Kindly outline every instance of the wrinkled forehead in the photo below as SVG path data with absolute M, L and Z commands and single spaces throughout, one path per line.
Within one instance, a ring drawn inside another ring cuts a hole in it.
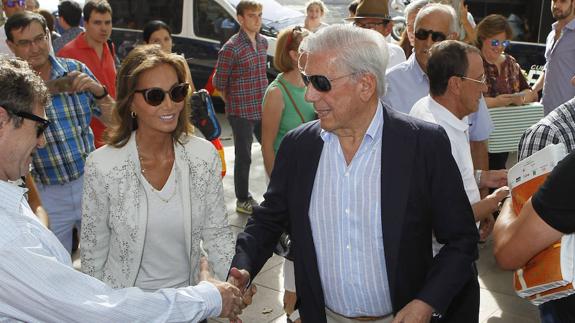
M 336 52 L 332 51 L 319 51 L 317 52 L 304 52 L 300 53 L 298 60 L 298 67 L 300 71 L 307 75 L 331 75 L 337 72 L 342 67 L 338 64 L 339 60 Z

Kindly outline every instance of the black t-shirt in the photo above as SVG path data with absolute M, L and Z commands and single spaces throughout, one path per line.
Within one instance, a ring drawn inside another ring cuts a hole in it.
M 545 222 L 555 229 L 566 234 L 575 232 L 575 151 L 573 151 L 562 160 L 553 170 L 544 183 L 532 198 L 532 203 L 535 210 Z M 569 295 L 571 296 L 548 302 L 540 306 L 541 311 L 545 312 L 547 315 L 552 314 L 554 318 L 560 322 L 575 322 L 575 295 Z
M 532 196 L 532 203 L 535 210 L 545 222 L 555 229 L 563 233 L 567 234 L 575 232 L 575 150 L 564 158 L 553 170 L 549 176 L 537 192 Z

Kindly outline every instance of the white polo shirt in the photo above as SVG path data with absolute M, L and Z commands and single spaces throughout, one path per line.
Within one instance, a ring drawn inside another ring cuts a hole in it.
M 452 155 L 459 169 L 462 178 L 465 191 L 471 205 L 481 200 L 478 187 L 475 180 L 473 163 L 469 144 L 468 125 L 467 117 L 460 119 L 428 95 L 415 103 L 409 114 L 419 119 L 440 125 L 446 132 L 450 140 Z M 440 250 L 441 244 L 437 243 L 434 238 L 434 255 Z

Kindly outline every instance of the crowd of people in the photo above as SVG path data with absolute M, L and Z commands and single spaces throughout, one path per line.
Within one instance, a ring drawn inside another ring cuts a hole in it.
M 284 306 L 289 322 L 477 322 L 479 318 L 478 245 L 493 233 L 495 258 L 503 269 L 517 269 L 564 234 L 575 232 L 570 191 L 574 183 L 575 151 L 561 162 L 517 216 L 511 208 L 507 183 L 508 154 L 488 154 L 488 140 L 494 129 L 488 109 L 541 102 L 546 116 L 524 132 L 518 147 L 520 161 L 551 144 L 563 143 L 570 153 L 575 147 L 575 65 L 569 52 L 575 43 L 575 0 L 553 0 L 550 5 L 555 22 L 547 40 L 545 74 L 531 87 L 516 60 L 505 52 L 513 32 L 506 18 L 495 13 L 477 23 L 462 1 L 414 0 L 405 8 L 406 29 L 398 45 L 389 37 L 394 23 L 387 0 L 354 0 L 345 23 L 328 25 L 321 21 L 329 8 L 320 0 L 307 2 L 305 22 L 280 31 L 275 40 L 274 69 L 280 73 L 268 84 L 268 40 L 261 34 L 263 5 L 256 0 L 240 0 L 236 8 L 240 29 L 220 49 L 212 83 L 223 98 L 234 141 L 235 159 L 233 176 L 237 213 L 250 215 L 245 229 L 234 239 L 224 201 L 221 157 L 211 143 L 196 135 L 190 121 L 193 78 L 184 56 L 172 52 L 172 28 L 157 19 L 144 25 L 141 43 L 120 60 L 111 41 L 113 10 L 107 0 L 89 0 L 82 7 L 73 0 L 60 1 L 57 21 L 63 32 L 54 30 L 55 18 L 32 0 L 2 0 L 5 17 L 0 45 L 0 237 L 0 319 L 28 322 L 173 321 L 203 322 L 214 316 L 237 322 L 257 291 L 252 283 L 283 237 L 289 235 L 290 260 L 284 259 Z M 268 187 L 261 203 L 254 199 L 249 188 L 253 136 L 261 145 Z M 540 308 L 542 322 L 574 322 L 575 295 L 544 303 Z M 79 245 L 81 270 L 73 269 L 70 256 Z

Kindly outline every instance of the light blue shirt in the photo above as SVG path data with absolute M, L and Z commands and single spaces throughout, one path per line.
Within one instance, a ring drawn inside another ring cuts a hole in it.
M 381 151 L 383 124 L 383 107 L 380 101 L 375 115 L 358 150 L 348 166 L 346 162 L 338 138 L 335 134 L 322 130 L 321 136 L 324 144 L 317 171 L 311 198 L 309 215 L 326 306 L 333 311 L 348 317 L 369 316 L 382 316 L 392 312 L 383 241 L 381 214 Z
M 563 28 L 560 38 L 555 42 L 554 40 L 558 23 L 556 21 L 552 26 L 552 30 L 547 37 L 545 55 L 546 60 L 545 71 L 545 77 L 543 89 L 542 103 L 544 107 L 544 115 L 548 114 L 560 105 L 575 97 L 575 87 L 571 85 L 571 79 L 575 74 L 575 18 Z
M 142 322 L 189 321 L 197 322 L 207 318 L 219 315 L 221 311 L 221 297 L 216 287 L 204 281 L 195 286 L 178 289 L 165 289 L 152 293 L 145 293 L 137 288 L 131 288 L 114 290 L 104 283 L 73 268 L 69 254 L 54 235 L 39 222 L 32 212 L 24 197 L 26 190 L 6 182 L 0 180 L 0 260 L 0 321 L 49 322 L 66 322 L 73 318 L 83 322 Z
M 395 110 L 408 114 L 416 102 L 429 94 L 429 79 L 415 58 L 415 54 L 412 54 L 407 61 L 395 66 L 388 71 L 386 75 L 387 87 L 386 94 L 381 99 Z M 493 129 L 493 124 L 484 99 L 482 96 L 479 103 L 478 111 L 468 116 L 469 128 L 470 141 L 483 141 L 488 139 Z

